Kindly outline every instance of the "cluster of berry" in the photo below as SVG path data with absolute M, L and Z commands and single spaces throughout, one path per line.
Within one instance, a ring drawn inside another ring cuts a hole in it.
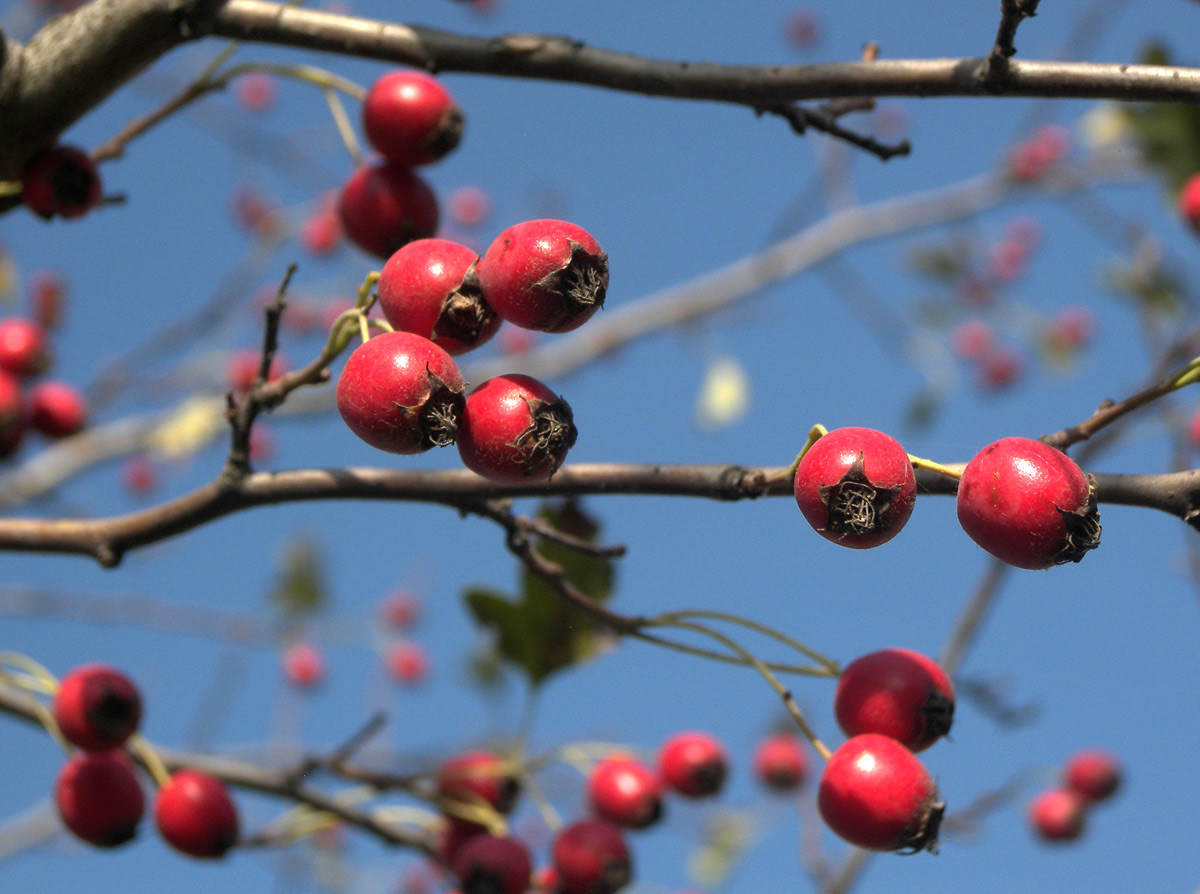
M 136 686 L 123 674 L 107 665 L 93 664 L 78 668 L 63 679 L 53 702 L 53 717 L 64 739 L 81 751 L 72 756 L 59 773 L 55 788 L 55 802 L 65 826 L 81 840 L 105 849 L 121 845 L 135 836 L 144 811 L 144 794 L 133 764 L 123 749 L 140 725 L 143 704 Z M 224 855 L 237 841 L 239 824 L 236 808 L 223 782 L 207 774 L 187 769 L 178 771 L 162 784 L 155 799 L 155 823 L 160 834 L 173 848 L 196 858 L 215 858 Z
M 1091 806 L 1112 796 L 1120 785 L 1121 772 L 1117 759 L 1107 752 L 1093 749 L 1078 752 L 1067 761 L 1062 774 L 1062 785 L 1042 791 L 1029 806 L 1029 819 L 1038 835 L 1049 841 L 1068 841 L 1077 839 L 1084 832 L 1086 816 Z
M 1009 564 L 1025 569 L 1043 569 L 1070 561 L 1077 562 L 1099 543 L 1100 530 L 1093 483 L 1068 455 L 1037 440 L 1010 436 L 986 446 L 963 468 L 957 490 L 957 513 L 962 528 L 981 548 Z M 917 491 L 912 459 L 894 438 L 872 429 L 842 428 L 821 436 L 801 458 L 794 477 L 794 496 L 807 521 L 826 539 L 851 548 L 869 548 L 885 543 L 898 533 L 911 515 Z
M 24 317 L 0 318 L 0 458 L 14 453 L 20 445 L 27 430 L 31 427 L 48 438 L 60 438 L 75 434 L 85 426 L 88 414 L 86 400 L 76 388 L 64 382 L 52 380 L 41 381 L 26 389 L 25 384 L 50 368 L 52 359 L 47 332 L 41 324 Z

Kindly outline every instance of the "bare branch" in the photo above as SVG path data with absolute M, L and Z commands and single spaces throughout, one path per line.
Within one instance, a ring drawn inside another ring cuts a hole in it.
M 1014 42 L 1016 33 L 1021 22 L 1026 18 L 1035 16 L 1040 0 L 1002 0 L 1001 4 L 1002 18 L 998 30 L 994 45 L 987 58 L 982 74 L 982 80 L 992 91 L 999 92 L 1011 69 L 1009 60 L 1017 53 Z

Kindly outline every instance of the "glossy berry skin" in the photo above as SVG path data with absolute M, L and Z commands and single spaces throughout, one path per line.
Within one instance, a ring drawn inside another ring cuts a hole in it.
M 417 70 L 398 70 L 383 75 L 372 85 L 364 101 L 363 110 L 364 131 L 371 145 L 392 164 L 409 167 L 436 162 L 455 148 L 461 140 L 464 120 L 462 112 L 449 92 L 436 78 Z
M 557 836 L 552 846 L 551 856 L 561 894 L 612 894 L 627 885 L 632 877 L 632 859 L 627 845 L 619 827 L 601 818 L 577 822 L 564 828 Z
M 754 753 L 754 765 L 757 776 L 765 784 L 776 791 L 791 791 L 802 785 L 808 776 L 810 760 L 799 738 L 793 734 L 781 733 L 767 737 L 759 744 Z
M 1185 183 L 1179 195 L 1178 204 L 1180 214 L 1186 224 L 1196 231 L 1200 233 L 1200 173 L 1192 175 Z
M 699 732 L 684 732 L 671 737 L 661 748 L 659 754 L 659 770 L 662 781 L 666 786 L 688 798 L 701 798 L 715 795 L 721 790 L 728 772 L 728 756 L 720 743 L 710 735 Z
M 463 417 L 463 378 L 450 355 L 424 337 L 410 333 L 398 331 L 377 334 L 355 349 L 347 361 L 338 381 L 336 397 L 338 409 L 349 428 L 364 441 L 378 449 L 399 454 L 416 454 L 437 446 L 446 446 L 454 441 Z
M 478 257 L 475 252 L 455 242 L 441 239 L 422 239 L 407 244 L 392 255 L 382 269 L 377 286 L 380 308 L 393 327 L 428 338 L 451 355 L 458 355 L 478 347 L 490 339 L 503 322 L 483 297 L 476 272 Z
M 517 839 L 509 837 L 496 837 L 486 832 L 472 837 L 458 848 L 452 862 L 452 868 L 459 881 L 462 894 L 522 894 L 529 888 L 532 872 L 532 861 L 528 847 Z
M 572 411 L 567 403 L 542 383 L 526 375 L 510 374 L 489 379 L 475 388 L 467 398 L 457 441 L 460 457 L 467 468 L 493 481 L 518 484 L 546 481 L 558 470 L 577 437 Z
M 907 522 L 915 505 L 916 483 L 912 465 L 903 447 L 888 435 L 871 429 L 848 427 L 829 431 L 811 446 L 800 461 L 794 480 L 794 493 L 799 508 L 810 525 L 826 539 L 843 546 L 859 549 L 875 547 L 893 538 Z
M 142 715 L 142 701 L 137 687 L 121 672 L 105 664 L 87 664 L 76 669 L 64 677 L 54 698 L 53 713 L 60 730 L 68 741 L 85 751 L 98 752 L 120 747 L 138 729 Z
M 40 325 L 26 318 L 15 317 L 0 320 L 0 369 L 20 378 L 26 378 L 38 375 L 50 365 L 51 359 L 48 342 L 45 331 Z
M 0 368 L 0 458 L 10 455 L 19 447 L 28 423 L 25 402 L 20 384 L 16 377 Z
M 175 773 L 159 791 L 155 802 L 155 822 L 160 834 L 176 850 L 197 858 L 220 858 L 238 841 L 239 821 L 236 808 L 224 783 L 208 774 L 193 770 L 182 770 Z
M 1079 562 L 1085 553 L 1099 544 L 1100 527 L 1089 479 L 1071 458 L 1040 441 L 1010 436 L 983 448 L 967 465 L 960 480 L 957 499 L 958 518 L 965 532 L 983 549 L 1007 563 L 1024 569 L 1041 569 L 1070 561 Z
M 520 792 L 520 785 L 507 762 L 492 752 L 477 750 L 464 753 L 446 761 L 438 768 L 436 782 L 437 792 L 440 797 L 451 801 L 474 805 L 485 804 L 501 814 L 508 814 L 515 805 Z
M 1031 802 L 1028 812 L 1029 821 L 1035 832 L 1043 839 L 1049 841 L 1070 841 L 1079 838 L 1084 831 L 1086 814 L 1086 800 L 1076 792 L 1063 788 L 1057 788 L 1043 791 Z
M 342 227 L 347 237 L 367 253 L 386 259 L 408 242 L 433 236 L 437 229 L 439 212 L 436 196 L 426 182 L 406 168 L 385 164 L 362 165 L 347 181 L 339 195 L 337 208 Z
M 87 422 L 88 410 L 86 399 L 73 385 L 57 381 L 38 382 L 31 390 L 29 397 L 31 425 L 45 437 L 60 438 L 76 434 L 84 428 Z
M 603 305 L 609 278 L 607 256 L 587 231 L 569 222 L 550 219 L 539 219 L 516 224 L 502 232 L 488 248 L 479 263 L 479 277 L 484 296 L 502 318 L 522 328 L 550 332 L 567 332 L 579 327 Z
M 1113 755 L 1105 751 L 1092 749 L 1078 752 L 1069 758 L 1064 768 L 1063 774 L 1065 787 L 1078 794 L 1089 803 L 1104 800 L 1112 796 L 1119 789 L 1121 774 L 1120 765 Z
M 599 817 L 626 828 L 641 829 L 652 824 L 662 816 L 661 784 L 657 774 L 634 758 L 624 755 L 618 755 L 601 760 L 593 769 L 587 784 L 588 796 L 593 812 Z
M 879 734 L 863 734 L 850 739 L 835 751 L 825 766 L 818 789 L 818 808 L 826 824 L 843 839 L 862 848 L 879 851 L 907 850 L 911 852 L 934 848 L 944 806 L 932 777 L 912 752 L 895 740 Z
M 55 784 L 55 801 L 59 814 L 67 828 L 79 839 L 99 847 L 110 848 L 124 844 L 135 836 L 145 808 L 144 794 L 130 759 L 121 751 L 111 750 L 102 752 L 78 752 L 70 758 L 60 771 Z
M 860 657 L 846 667 L 839 679 L 834 702 L 835 713 L 839 724 L 848 737 L 868 733 L 878 733 L 895 739 L 913 752 L 923 750 L 948 733 L 952 724 L 955 701 L 953 685 L 945 671 L 930 658 L 912 650 L 894 648 L 877 651 Z
M 101 198 L 101 181 L 96 166 L 85 152 L 71 146 L 53 146 L 32 159 L 21 174 L 22 200 L 35 214 L 47 220 L 57 216 L 69 219 L 81 217 L 98 204 Z

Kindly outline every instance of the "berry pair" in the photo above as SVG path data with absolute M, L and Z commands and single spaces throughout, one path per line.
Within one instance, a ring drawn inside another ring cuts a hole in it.
M 49 438 L 62 438 L 77 433 L 86 425 L 88 413 L 87 401 L 78 390 L 65 382 L 50 380 L 41 381 L 26 389 L 24 383 L 44 372 L 52 363 L 49 339 L 43 325 L 23 317 L 0 318 L 0 458 L 15 451 L 30 427 Z
M 1048 841 L 1070 841 L 1079 838 L 1085 829 L 1087 815 L 1091 806 L 1112 796 L 1119 787 L 1121 773 L 1119 765 L 1115 758 L 1107 752 L 1095 749 L 1078 752 L 1068 760 L 1063 770 L 1063 780 L 1060 786 L 1043 791 L 1030 804 L 1028 813 L 1029 821 L 1038 835 Z

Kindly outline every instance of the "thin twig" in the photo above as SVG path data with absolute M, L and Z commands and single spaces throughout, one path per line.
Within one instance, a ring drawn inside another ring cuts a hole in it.
M 861 134 L 841 126 L 838 122 L 838 114 L 829 109 L 823 108 L 812 109 L 799 104 L 764 107 L 760 112 L 780 117 L 788 122 L 794 132 L 803 136 L 809 128 L 816 130 L 861 149 L 876 156 L 885 162 L 896 156 L 905 156 L 911 153 L 911 146 L 907 139 L 892 145 L 882 143 L 869 136 Z

